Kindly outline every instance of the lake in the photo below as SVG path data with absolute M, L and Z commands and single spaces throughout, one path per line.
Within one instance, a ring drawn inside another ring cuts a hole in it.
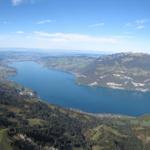
M 120 90 L 116 90 L 107 88 L 94 88 L 82 85 L 78 85 L 74 76 L 71 74 L 64 72 L 45 68 L 41 65 L 34 62 L 25 61 L 27 62 L 17 62 L 10 65 L 17 69 L 17 75 L 8 78 L 18 83 L 23 85 L 28 88 L 30 88 L 37 92 L 38 94 L 43 100 L 53 104 L 56 104 L 68 108 L 80 109 L 80 110 L 92 113 L 109 113 L 118 114 L 131 115 L 135 116 L 140 115 L 147 113 L 150 113 L 150 92 L 145 92 L 147 93 Z

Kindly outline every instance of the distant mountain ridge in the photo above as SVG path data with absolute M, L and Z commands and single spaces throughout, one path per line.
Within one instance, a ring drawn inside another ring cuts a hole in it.
M 86 80 L 83 80 L 86 82 L 89 77 L 92 80 L 91 83 L 88 83 L 89 85 L 93 83 L 97 86 L 107 87 L 119 89 L 135 90 L 140 91 L 149 91 L 150 89 L 150 55 L 141 53 L 118 53 L 120 54 L 115 54 L 102 57 L 100 57 L 95 60 L 89 65 L 83 69 L 82 73 L 84 76 Z
M 137 68 L 146 69 L 150 69 L 150 56 L 149 54 L 141 53 L 116 53 L 118 54 L 108 55 L 102 58 L 101 57 L 97 59 L 99 60 L 97 61 L 101 61 L 101 64 L 106 64 L 111 66 L 113 65 L 117 65 L 117 64 L 121 66 L 121 65 L 127 68 Z
M 71 56 L 72 57 L 51 57 L 41 58 L 40 63 L 44 64 L 44 66 L 61 70 L 68 71 L 76 75 L 79 84 L 80 83 L 85 84 L 91 86 L 103 87 L 107 87 L 116 89 L 141 91 L 143 92 L 150 91 L 150 56 L 149 54 L 139 53 L 116 53 L 118 54 L 105 55 L 98 57 Z

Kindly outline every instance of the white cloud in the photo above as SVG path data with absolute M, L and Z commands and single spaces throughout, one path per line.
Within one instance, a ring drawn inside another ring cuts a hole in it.
M 23 0 L 11 0 L 13 5 L 16 6 L 21 4 L 25 1 Z
M 146 19 L 140 19 L 142 20 L 137 20 L 135 21 L 135 25 L 136 27 L 134 28 L 139 29 L 144 29 L 146 25 L 147 22 L 148 24 L 148 20 Z
M 105 37 L 88 35 L 76 33 L 52 33 L 48 32 L 36 31 L 28 33 L 22 34 L 23 32 L 17 31 L 19 32 L 12 32 L 9 34 L 0 34 L 0 43 L 1 47 L 13 47 L 32 48 L 51 49 L 57 49 L 76 50 L 107 50 L 112 50 L 112 48 L 117 46 L 119 44 L 120 40 L 119 38 L 115 37 Z
M 105 25 L 102 21 L 101 23 L 98 23 L 89 25 L 89 27 L 93 28 L 97 27 L 101 27 Z
M 105 43 L 114 44 L 118 43 L 118 39 L 113 37 L 105 37 L 93 36 L 81 34 L 75 33 L 52 33 L 37 31 L 35 31 L 34 34 L 36 34 L 37 37 L 43 38 L 49 40 L 61 41 L 68 42 L 82 42 L 97 43 Z
M 24 34 L 24 31 L 20 30 L 16 31 L 17 34 Z
M 150 52 L 150 45 L 148 39 L 146 40 L 137 39 L 137 37 L 133 37 L 121 35 L 111 36 L 98 36 L 90 35 L 75 33 L 58 33 L 60 32 L 55 33 L 39 31 L 27 32 L 23 33 L 22 31 L 18 31 L 16 32 L 12 32 L 8 34 L 0 34 L 0 43 L 1 47 L 8 47 L 14 48 L 18 47 L 23 48 L 30 48 L 51 49 L 64 49 L 69 51 L 70 50 L 77 50 L 86 51 L 88 50 L 95 51 L 118 52 L 125 52 L 129 51 L 140 52 Z
M 137 23 L 135 24 L 144 24 L 148 22 L 148 19 L 142 19 L 134 21 Z
M 143 25 L 140 25 L 136 26 L 136 29 L 144 29 L 146 27 Z
M 144 29 L 146 26 L 146 24 L 150 21 L 147 19 L 141 19 L 139 20 L 135 20 L 134 22 L 130 22 L 125 25 L 128 27 L 132 27 L 132 28 L 140 30 L 140 29 Z
M 24 3 L 34 4 L 38 2 L 43 2 L 45 0 L 10 0 L 13 6 L 18 6 Z
M 49 19 L 46 20 L 41 20 L 36 23 L 39 24 L 44 24 L 51 23 L 53 21 Z

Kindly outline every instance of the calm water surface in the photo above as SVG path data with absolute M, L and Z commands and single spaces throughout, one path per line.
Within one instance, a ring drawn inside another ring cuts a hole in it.
M 9 78 L 10 79 L 25 86 L 32 89 L 37 92 L 40 97 L 44 100 L 50 103 L 57 104 L 64 107 L 70 108 L 80 109 L 87 112 L 98 113 L 110 113 L 130 115 L 141 115 L 146 113 L 150 113 L 150 93 L 132 92 L 119 90 L 115 90 L 106 88 L 92 88 L 87 86 L 83 86 L 76 84 L 75 77 L 68 73 L 63 72 L 45 68 L 38 64 L 34 62 L 17 62 L 10 65 L 17 69 L 17 75 Z

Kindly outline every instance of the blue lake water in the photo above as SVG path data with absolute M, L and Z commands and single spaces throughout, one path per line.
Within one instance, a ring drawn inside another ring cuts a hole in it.
M 109 113 L 129 115 L 135 115 L 133 116 L 141 115 L 146 113 L 150 113 L 150 93 L 135 92 L 119 90 L 115 90 L 106 88 L 93 88 L 76 84 L 76 78 L 71 74 L 60 71 L 45 68 L 39 64 L 32 62 L 17 62 L 10 65 L 17 69 L 17 75 L 9 78 L 10 79 L 29 88 L 30 88 L 37 92 L 40 97 L 44 100 L 50 103 L 59 105 L 68 108 L 72 108 L 79 109 L 83 111 L 94 113 Z

